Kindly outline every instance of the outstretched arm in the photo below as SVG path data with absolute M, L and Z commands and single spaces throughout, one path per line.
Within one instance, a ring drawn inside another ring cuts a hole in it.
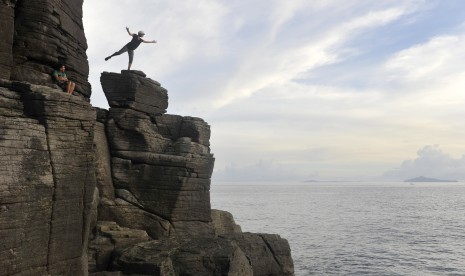
M 157 41 L 153 40 L 152 41 L 148 41 L 141 39 L 142 42 L 147 43 L 157 43 Z
M 134 35 L 130 32 L 128 27 L 126 27 L 126 29 L 129 35 L 132 36 Z

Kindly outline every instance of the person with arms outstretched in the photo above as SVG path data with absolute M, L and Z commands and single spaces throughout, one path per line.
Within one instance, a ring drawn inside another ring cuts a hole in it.
M 156 41 L 155 40 L 149 41 L 143 40 L 142 37 L 146 34 L 142 31 L 140 31 L 136 34 L 131 33 L 128 27 L 126 27 L 126 29 L 129 35 L 132 36 L 132 40 L 128 43 L 120 50 L 105 58 L 106 61 L 110 59 L 111 57 L 119 55 L 125 52 L 128 52 L 129 58 L 128 70 L 130 70 L 133 60 L 134 55 L 134 51 L 142 42 L 145 43 L 156 43 Z

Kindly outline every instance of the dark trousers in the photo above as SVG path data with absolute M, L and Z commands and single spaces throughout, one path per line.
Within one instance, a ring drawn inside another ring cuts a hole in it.
M 119 55 L 125 52 L 128 52 L 129 59 L 129 63 L 132 64 L 134 55 L 134 50 L 130 50 L 126 44 L 122 49 L 116 52 L 109 57 L 111 57 Z

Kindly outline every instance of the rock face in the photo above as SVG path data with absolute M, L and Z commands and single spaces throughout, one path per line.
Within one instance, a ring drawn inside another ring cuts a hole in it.
M 109 111 L 99 110 L 98 127 L 102 129 L 95 142 L 96 150 L 102 156 L 96 158 L 97 185 L 100 192 L 98 219 L 102 221 L 114 221 L 120 226 L 144 231 L 154 240 L 118 248 L 109 247 L 103 255 L 112 257 L 98 258 L 90 262 L 98 264 L 92 272 L 101 272 L 103 267 L 126 274 L 150 275 L 293 275 L 293 266 L 288 242 L 276 235 L 243 233 L 229 212 L 211 209 L 209 193 L 214 160 L 209 148 L 210 128 L 202 119 L 165 114 L 163 107 L 167 107 L 167 93 L 158 83 L 146 78 L 142 72 L 122 71 L 121 74 L 104 72 L 101 76 L 102 86 L 111 106 Z M 135 103 L 136 99 L 149 104 L 145 97 L 152 97 L 150 104 L 142 105 Z M 123 88 L 127 89 L 127 97 Z
M 29 275 L 84 275 L 87 269 L 87 240 L 91 226 L 93 205 L 96 194 L 95 184 L 93 138 L 93 127 L 95 123 L 95 112 L 91 106 L 77 97 L 69 97 L 59 90 L 23 83 L 1 81 L 0 86 L 0 163 L 0 241 L 0 275 L 20 274 L 25 272 Z
M 88 78 L 89 68 L 86 54 L 87 44 L 84 33 L 82 21 L 82 6 L 83 0 L 65 0 L 61 1 L 43 0 L 30 1 L 22 0 L 0 0 L 0 34 L 2 38 L 0 42 L 0 78 L 5 79 L 24 81 L 34 84 L 44 85 L 53 83 L 51 77 L 53 70 L 64 64 L 67 68 L 68 77 L 77 83 L 77 91 L 88 99 L 91 93 Z
M 276 235 L 243 233 L 230 213 L 210 208 L 210 189 L 214 158 L 210 150 L 210 127 L 203 119 L 166 114 L 169 93 L 160 84 L 139 71 L 123 71 L 119 73 L 102 73 L 101 82 L 110 106 L 109 110 L 93 108 L 89 103 L 88 65 L 85 51 L 87 46 L 82 26 L 82 0 L 0 0 L 0 147 L 0 275 L 239 275 L 293 275 L 293 265 L 288 242 Z M 51 86 L 51 71 L 61 63 L 67 64 L 70 78 L 78 83 L 78 93 L 73 97 Z
M 104 116 L 109 150 L 111 158 L 108 162 L 112 170 L 111 181 L 98 185 L 104 187 L 103 191 L 114 190 L 113 195 L 110 191 L 108 196 L 103 195 L 98 219 L 115 221 L 123 227 L 138 227 L 147 231 L 151 237 L 156 238 L 169 236 L 175 233 L 208 234 L 214 233 L 210 223 L 210 201 L 209 197 L 210 183 L 214 160 L 209 148 L 210 127 L 202 119 L 163 114 L 167 105 L 167 91 L 155 82 L 143 77 L 141 72 L 124 71 L 120 74 L 104 72 L 101 77 L 102 86 L 108 99 L 119 99 L 109 101 L 111 108 Z M 124 101 L 124 88 L 128 89 L 128 95 Z M 145 102 L 140 105 L 135 101 Z M 113 187 L 105 186 L 112 183 Z

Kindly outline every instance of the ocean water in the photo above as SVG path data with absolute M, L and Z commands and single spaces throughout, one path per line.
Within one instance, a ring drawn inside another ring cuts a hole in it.
M 213 183 L 211 189 L 211 198 L 212 208 L 230 211 L 244 232 L 269 233 L 278 234 L 289 241 L 293 257 L 296 275 L 465 275 L 465 183 L 405 183 L 287 183 L 283 184 L 257 183 L 244 184 L 230 183 Z

